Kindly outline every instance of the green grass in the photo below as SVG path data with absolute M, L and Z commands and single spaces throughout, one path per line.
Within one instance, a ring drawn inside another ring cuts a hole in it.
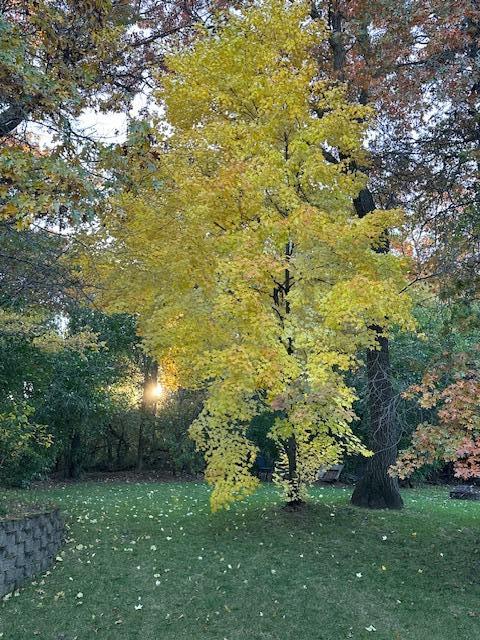
M 405 491 L 406 509 L 402 512 L 369 512 L 350 507 L 348 490 L 317 487 L 306 511 L 297 513 L 282 512 L 279 499 L 271 486 L 265 487 L 253 498 L 228 512 L 209 514 L 207 487 L 199 483 L 170 483 L 81 484 L 35 492 L 12 492 L 12 497 L 26 496 L 29 500 L 54 499 L 64 511 L 69 527 L 68 542 L 60 560 L 48 574 L 40 577 L 0 605 L 1 640 L 119 640 L 338 640 L 342 639 L 409 640 L 445 640 L 453 638 L 480 639 L 480 544 L 478 528 L 479 504 L 449 500 L 447 488 Z

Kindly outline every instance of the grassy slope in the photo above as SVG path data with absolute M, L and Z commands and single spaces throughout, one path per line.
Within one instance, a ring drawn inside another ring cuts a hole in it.
M 256 496 L 227 513 L 209 515 L 207 487 L 195 483 L 148 484 L 83 484 L 36 493 L 56 500 L 67 514 L 70 530 L 62 561 L 51 572 L 0 605 L 0 629 L 2 640 L 94 640 L 161 640 L 329 640 L 371 638 L 377 640 L 446 640 L 452 638 L 480 639 L 480 543 L 478 529 L 479 504 L 447 500 L 447 489 L 426 489 L 406 492 L 407 509 L 401 513 L 369 512 L 349 507 L 347 491 L 333 488 L 315 489 L 312 502 L 304 513 L 283 513 L 272 487 L 264 487 Z

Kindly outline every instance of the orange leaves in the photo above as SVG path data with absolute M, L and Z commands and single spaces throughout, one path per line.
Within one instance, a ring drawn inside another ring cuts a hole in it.
M 455 465 L 455 475 L 460 478 L 466 479 L 480 476 L 480 438 L 475 438 L 470 440 L 466 439 L 462 442 L 457 450 L 458 459 Z
M 402 453 L 396 465 L 390 471 L 402 478 L 406 477 L 422 466 L 437 461 L 454 462 L 456 475 L 464 479 L 480 475 L 480 374 L 477 368 L 469 362 L 466 354 L 459 354 L 453 363 L 451 361 L 436 367 L 436 372 L 426 372 L 421 384 L 410 387 L 404 395 L 408 399 L 420 394 L 419 405 L 425 409 L 436 409 L 436 425 L 424 423 L 418 426 L 413 435 L 411 447 Z

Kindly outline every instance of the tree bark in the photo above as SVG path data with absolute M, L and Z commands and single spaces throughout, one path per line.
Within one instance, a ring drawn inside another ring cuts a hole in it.
M 397 434 L 394 397 L 390 374 L 390 363 L 388 343 L 388 339 L 380 334 L 380 327 L 375 327 L 378 333 L 377 341 L 380 349 L 367 351 L 367 379 L 370 428 L 369 445 L 374 454 L 368 461 L 364 476 L 357 484 L 352 495 L 351 502 L 357 506 L 375 509 L 381 508 L 400 509 L 404 506 L 400 493 L 397 479 L 388 475 L 388 468 L 395 463 L 397 454 Z
M 291 436 L 285 444 L 285 450 L 288 460 L 287 479 L 291 493 L 291 495 L 287 496 L 286 509 L 291 510 L 297 510 L 305 503 L 299 496 L 299 487 L 297 469 L 297 445 L 295 436 Z
M 66 469 L 66 477 L 70 479 L 77 479 L 80 477 L 81 469 L 81 437 L 80 433 L 77 429 L 72 435 L 68 455 Z
M 351 498 L 352 504 L 363 507 L 378 508 L 401 509 L 403 505 L 397 480 L 389 476 L 388 469 L 396 461 L 398 436 L 396 418 L 396 410 L 391 379 L 390 361 L 388 339 L 382 335 L 381 327 L 371 327 L 377 334 L 378 350 L 369 350 L 367 354 L 367 379 L 369 418 L 369 445 L 374 454 L 368 461 L 364 476 L 357 484 Z M 357 214 L 360 218 L 376 208 L 373 196 L 368 188 L 363 188 L 354 203 Z M 389 251 L 388 241 L 386 237 L 385 243 L 376 250 L 384 253 Z

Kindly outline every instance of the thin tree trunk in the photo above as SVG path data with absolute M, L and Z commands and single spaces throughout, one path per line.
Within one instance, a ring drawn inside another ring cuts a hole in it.
M 111 471 L 112 471 L 114 467 L 113 462 L 113 446 L 112 441 L 109 435 L 107 435 L 107 466 L 110 472 Z
M 142 403 L 138 433 L 137 446 L 137 450 L 136 471 L 142 471 L 144 467 L 145 445 L 145 431 L 150 418 L 154 414 L 156 401 L 151 397 L 152 387 L 157 381 L 158 371 L 158 367 L 157 363 L 147 356 L 145 356 L 144 365 L 144 375 Z
M 72 479 L 78 479 L 80 475 L 81 469 L 80 451 L 81 445 L 81 438 L 80 433 L 77 429 L 73 434 L 70 442 L 70 446 L 67 460 L 66 471 L 66 477 Z
M 284 473 L 284 479 L 288 484 L 286 508 L 291 509 L 297 509 L 304 503 L 299 496 L 298 460 L 297 459 L 297 443 L 294 433 L 282 444 L 287 458 L 287 468 Z M 278 283 L 274 289 L 273 296 L 274 303 L 282 326 L 283 326 L 285 318 L 290 312 L 290 303 L 288 299 L 288 295 L 291 289 L 293 283 L 291 274 L 288 265 L 284 273 L 284 279 L 282 283 Z M 294 247 L 293 243 L 290 239 L 285 246 L 285 256 L 288 263 L 293 254 Z M 292 355 L 294 348 L 291 337 L 288 336 L 285 346 L 288 354 Z M 288 159 L 288 149 L 286 146 L 286 159 Z M 282 316 L 282 308 L 284 312 L 284 316 Z
M 138 430 L 137 443 L 136 470 L 139 472 L 143 470 L 144 458 L 144 436 L 146 415 L 148 404 L 148 395 L 150 382 L 149 375 L 149 358 L 145 356 L 144 367 L 144 377 L 143 384 L 142 403 Z
M 143 469 L 144 461 L 144 440 L 145 418 L 145 414 L 143 411 L 140 417 L 140 421 L 138 433 L 137 450 L 136 471 L 140 473 Z

